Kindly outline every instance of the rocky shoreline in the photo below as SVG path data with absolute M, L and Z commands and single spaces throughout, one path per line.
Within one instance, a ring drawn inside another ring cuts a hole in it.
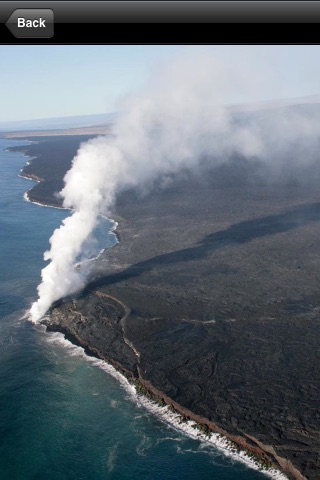
M 36 176 L 38 175 L 24 173 L 20 173 L 20 175 L 19 176 L 26 179 L 32 180 L 38 182 L 43 182 L 44 180 L 43 178 Z
M 19 175 L 24 178 L 36 181 L 37 183 L 28 193 L 29 201 L 43 205 L 58 207 L 62 206 L 61 200 L 56 194 L 63 188 L 63 178 L 66 172 L 71 167 L 71 162 L 82 142 L 86 141 L 96 136 L 92 134 L 88 135 L 83 135 L 37 136 L 18 136 L 19 140 L 25 140 L 28 142 L 26 145 L 10 147 L 7 149 L 14 152 L 22 152 L 26 157 L 30 157 L 25 166 L 22 170 Z
M 249 435 L 241 436 L 231 434 L 206 418 L 198 415 L 178 403 L 157 388 L 144 378 L 139 363 L 140 354 L 133 345 L 125 336 L 125 323 L 131 312 L 129 308 L 109 295 L 96 291 L 85 296 L 85 302 L 94 305 L 94 309 L 100 309 L 99 320 L 103 319 L 103 325 L 96 323 L 96 317 L 91 316 L 84 305 L 83 299 L 73 299 L 71 303 L 59 304 L 50 311 L 50 318 L 42 322 L 49 332 L 60 332 L 70 341 L 74 344 L 84 348 L 85 353 L 103 360 L 111 365 L 124 376 L 136 387 L 138 392 L 157 404 L 169 406 L 174 412 L 181 415 L 181 422 L 194 421 L 199 431 L 208 436 L 212 433 L 218 433 L 230 441 L 234 449 L 244 451 L 250 459 L 252 457 L 261 470 L 272 471 L 280 470 L 286 473 L 290 479 L 304 480 L 305 478 L 288 460 L 279 456 L 271 446 L 262 444 L 259 440 Z M 102 345 L 95 339 L 92 345 L 92 330 L 96 330 L 103 341 Z M 127 346 L 133 353 L 129 362 L 124 362 L 123 358 L 129 354 L 124 352 Z M 114 346 L 111 351 L 109 342 Z M 91 296 L 95 297 L 92 303 Z M 100 302 L 95 299 L 104 299 Z M 91 331 L 91 335 L 85 335 Z
M 118 198 L 114 217 L 119 225 L 117 232 L 121 242 L 101 256 L 90 285 L 76 298 L 66 299 L 53 307 L 47 327 L 62 332 L 94 354 L 108 361 L 124 374 L 138 381 L 147 390 L 172 405 L 177 410 L 213 430 L 222 432 L 242 448 L 246 448 L 280 469 L 291 479 L 318 480 L 320 468 L 320 326 L 319 322 L 320 304 L 319 282 L 320 252 L 320 198 L 317 188 L 301 185 L 284 185 L 252 184 L 244 179 L 232 183 L 230 172 L 224 171 L 202 178 L 178 178 L 165 190 L 156 187 L 146 198 L 127 191 Z M 49 174 L 44 182 L 47 204 L 53 196 Z M 37 196 L 30 191 L 30 200 L 37 201 Z M 35 175 L 43 176 L 31 163 Z

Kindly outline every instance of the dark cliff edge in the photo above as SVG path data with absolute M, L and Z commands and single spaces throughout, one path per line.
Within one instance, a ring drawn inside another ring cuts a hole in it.
M 226 436 L 238 445 L 286 473 L 288 478 L 318 480 L 320 476 L 320 247 L 320 194 L 313 184 L 302 182 L 272 183 L 257 177 L 245 163 L 238 171 L 231 165 L 197 178 L 184 175 L 176 179 L 164 190 L 156 188 L 143 198 L 130 192 L 121 194 L 114 209 L 121 242 L 104 253 L 97 264 L 94 278 L 81 294 L 54 304 L 46 324 L 48 329 L 63 332 L 68 338 L 84 347 L 87 352 L 106 360 L 133 381 L 138 381 L 145 391 L 171 405 L 184 416 Z M 34 166 L 29 172 L 44 179 L 42 172 Z M 42 202 L 50 204 L 51 194 L 49 188 Z

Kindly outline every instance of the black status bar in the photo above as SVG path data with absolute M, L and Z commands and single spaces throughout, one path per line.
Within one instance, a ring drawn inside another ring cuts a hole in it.
M 184 1 L 118 1 L 0 1 L 0 22 L 5 23 L 15 9 L 53 9 L 55 24 L 60 23 L 140 23 L 176 23 L 274 23 L 320 23 L 320 1 Z
M 0 44 L 7 44 L 53 44 L 188 44 L 247 43 L 251 44 L 306 43 L 320 43 L 320 1 L 161 1 L 121 1 L 0 1 Z M 127 29 L 126 24 L 134 24 Z

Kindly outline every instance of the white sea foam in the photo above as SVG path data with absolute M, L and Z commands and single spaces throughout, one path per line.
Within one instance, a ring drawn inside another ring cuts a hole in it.
M 69 210 L 73 211 L 70 208 L 54 206 L 52 205 L 45 204 L 31 200 L 30 200 L 29 196 L 29 192 L 33 189 L 30 189 L 23 194 L 23 199 L 28 202 L 39 206 L 60 209 Z M 21 178 L 38 183 L 41 181 L 27 176 L 22 173 L 17 174 Z M 32 157 L 26 154 L 23 154 L 24 157 L 28 157 L 31 159 L 26 162 L 26 165 L 30 165 L 32 159 L 36 158 L 38 157 Z M 28 141 L 31 143 L 38 143 L 40 142 L 34 141 Z M 20 172 L 23 172 L 23 169 L 21 169 Z
M 113 235 L 115 242 L 115 244 L 111 246 L 107 246 L 100 249 L 94 257 L 91 257 L 83 260 L 77 263 L 76 266 L 80 266 L 82 265 L 89 264 L 99 259 L 99 258 L 103 253 L 106 249 L 111 248 L 119 242 L 118 239 L 117 235 L 114 233 L 118 225 L 118 223 L 112 219 L 109 218 L 103 215 L 99 215 L 103 218 L 107 220 L 112 224 L 111 228 L 107 231 L 107 235 Z
M 64 334 L 57 332 L 49 332 L 46 336 L 47 342 L 61 345 L 67 349 L 68 353 L 72 356 L 79 356 L 83 358 L 94 366 L 99 367 L 110 375 L 118 380 L 122 387 L 124 387 L 130 396 L 136 396 L 136 389 L 128 381 L 125 377 L 116 370 L 113 366 L 102 360 L 92 356 L 86 355 L 84 348 L 75 345 L 71 342 L 65 338 Z
M 111 473 L 114 469 L 116 463 L 118 450 L 119 444 L 119 442 L 115 443 L 111 449 L 110 449 L 107 460 L 107 464 L 108 472 Z
M 45 204 L 39 202 L 33 201 L 35 200 L 30 200 L 29 195 L 28 195 L 30 190 L 33 190 L 31 189 L 29 190 L 23 194 L 23 198 L 26 202 L 34 204 L 42 207 L 59 209 L 66 210 L 71 210 L 68 208 L 64 207 L 56 206 Z M 35 181 L 36 183 L 36 180 L 20 175 L 18 175 L 25 179 Z
M 139 403 L 145 407 L 150 412 L 165 423 L 169 424 L 175 429 L 184 433 L 191 438 L 198 440 L 209 446 L 214 446 L 226 456 L 234 460 L 245 464 L 249 467 L 258 471 L 275 480 L 289 480 L 286 476 L 277 470 L 272 468 L 267 470 L 262 468 L 260 464 L 249 456 L 243 451 L 236 450 L 229 440 L 221 435 L 212 432 L 209 438 L 199 431 L 196 423 L 192 421 L 182 422 L 182 418 L 179 414 L 171 412 L 168 407 L 161 407 L 156 404 L 145 397 L 137 395 Z
M 179 432 L 186 434 L 190 438 L 200 441 L 206 446 L 215 448 L 231 459 L 240 462 L 253 469 L 259 471 L 268 477 L 274 480 L 288 480 L 288 477 L 283 474 L 278 470 L 271 468 L 267 470 L 262 468 L 260 464 L 243 451 L 239 451 L 235 449 L 231 442 L 220 434 L 212 433 L 209 437 L 200 432 L 197 428 L 197 424 L 193 421 L 182 422 L 182 416 L 171 411 L 168 406 L 162 407 L 137 392 L 136 388 L 120 373 L 112 366 L 105 361 L 87 355 L 82 347 L 76 346 L 66 339 L 63 334 L 57 332 L 53 333 L 51 332 L 46 335 L 46 340 L 50 343 L 55 343 L 64 346 L 72 356 L 79 356 L 90 362 L 94 366 L 98 367 L 106 372 L 117 380 L 127 393 L 130 400 L 135 402 L 139 406 L 144 408 L 153 415 L 168 426 Z M 147 445 L 144 442 L 139 451 L 142 455 Z
M 38 183 L 40 183 L 40 180 L 35 179 L 24 175 L 20 173 L 17 175 L 21 178 L 31 181 Z M 24 170 L 22 169 L 19 171 L 21 172 Z
M 117 229 L 119 223 L 114 220 L 109 218 L 108 219 L 112 224 L 112 226 L 108 233 L 110 234 L 111 233 L 114 235 L 116 244 L 120 243 L 119 242 L 117 234 L 115 233 Z

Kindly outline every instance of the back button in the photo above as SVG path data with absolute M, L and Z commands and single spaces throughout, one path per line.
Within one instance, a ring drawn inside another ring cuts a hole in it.
M 54 15 L 52 9 L 17 9 L 12 14 L 6 23 L 6 25 L 14 36 L 17 38 L 49 38 L 53 36 L 54 32 Z

